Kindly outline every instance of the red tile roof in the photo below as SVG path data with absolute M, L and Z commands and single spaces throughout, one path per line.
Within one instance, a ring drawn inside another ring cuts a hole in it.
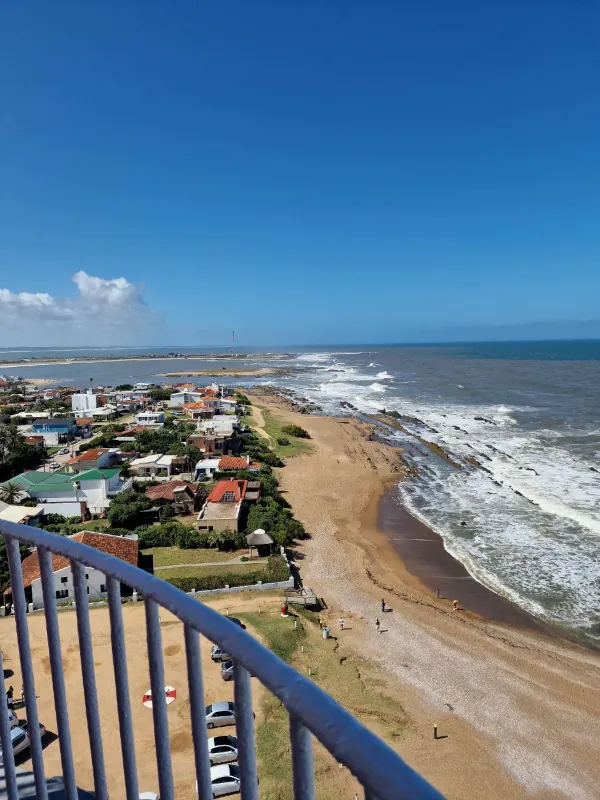
M 151 500 L 165 499 L 170 501 L 174 501 L 174 491 L 179 488 L 187 486 L 194 495 L 198 488 L 198 484 L 185 481 L 180 481 L 176 480 L 173 481 L 162 483 L 156 486 L 150 487 L 146 490 L 146 496 Z
M 183 405 L 183 408 L 188 409 L 205 409 L 208 407 L 202 402 L 191 402 L 193 403 L 188 403 Z
M 248 456 L 238 457 L 228 456 L 224 456 L 219 460 L 218 468 L 220 471 L 241 470 L 247 469 L 249 465 L 250 460 Z
M 117 434 L 119 436 L 134 436 L 138 433 L 142 432 L 147 426 L 137 425 L 132 427 Z
M 76 419 L 76 424 L 79 425 L 88 425 L 93 423 L 95 419 L 91 418 L 80 418 Z
M 84 531 L 68 537 L 75 541 L 88 545 L 127 562 L 135 566 L 138 564 L 138 541 L 111 535 Z M 23 560 L 22 567 L 24 586 L 29 586 L 41 575 L 37 550 Z M 52 566 L 54 572 L 70 566 L 70 560 L 62 555 L 52 554 Z M 4 595 L 11 594 L 11 586 L 5 590 Z
M 227 502 L 233 502 L 238 503 L 243 500 L 246 492 L 247 481 L 243 480 L 224 480 L 217 483 L 208 496 L 207 501 L 212 503 Z M 233 500 L 224 500 L 224 496 L 228 492 L 233 494 Z
M 66 463 L 70 464 L 79 463 L 87 461 L 95 461 L 99 459 L 101 455 L 109 452 L 109 448 L 92 448 L 69 460 Z
M 32 445 L 36 445 L 42 443 L 44 440 L 44 436 L 39 436 L 34 435 L 30 436 L 25 436 L 24 439 L 25 443 Z

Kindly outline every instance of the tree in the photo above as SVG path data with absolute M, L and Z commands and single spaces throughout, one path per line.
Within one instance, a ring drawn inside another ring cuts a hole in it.
M 9 504 L 18 504 L 23 493 L 23 490 L 17 482 L 13 481 L 9 481 L 2 486 L 0 486 L 0 500 Z
M 164 389 L 158 387 L 150 390 L 149 394 L 150 398 L 156 402 L 161 401 L 169 400 L 173 392 L 172 390 Z
M 126 384 L 120 384 L 115 387 L 115 391 L 126 391 L 133 390 L 133 386 L 134 385 L 125 383 Z
M 131 530 L 143 524 L 144 520 L 143 512 L 151 508 L 152 504 L 150 500 L 143 495 L 132 490 L 119 493 L 111 502 L 108 512 L 108 518 L 112 527 L 126 528 Z

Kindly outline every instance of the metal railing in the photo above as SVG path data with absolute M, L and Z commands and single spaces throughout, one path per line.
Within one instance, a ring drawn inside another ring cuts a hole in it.
M 71 539 L 30 527 L 0 521 L 0 532 L 5 538 L 11 576 L 13 603 L 37 800 L 48 800 L 46 787 L 19 544 L 24 543 L 38 548 L 56 718 L 66 800 L 77 800 L 77 791 L 52 568 L 52 552 L 66 557 L 71 561 L 85 703 L 95 795 L 100 800 L 108 799 L 84 565 L 106 574 L 117 707 L 126 799 L 138 800 L 138 784 L 121 599 L 121 584 L 143 593 L 151 689 L 154 699 L 165 691 L 159 607 L 167 609 L 183 623 L 188 679 L 195 773 L 200 800 L 212 800 L 199 634 L 217 644 L 234 658 L 234 697 L 242 800 L 259 800 L 252 701 L 251 674 L 282 702 L 289 715 L 294 797 L 298 800 L 312 800 L 315 796 L 312 742 L 313 734 L 339 762 L 348 768 L 363 786 L 366 798 L 385 800 L 438 800 L 443 797 L 393 751 L 309 679 L 298 673 L 233 622 L 166 582 L 126 562 Z M 161 800 L 175 798 L 166 703 L 152 703 L 157 769 Z M 0 713 L 0 732 L 8 800 L 19 798 L 7 715 Z

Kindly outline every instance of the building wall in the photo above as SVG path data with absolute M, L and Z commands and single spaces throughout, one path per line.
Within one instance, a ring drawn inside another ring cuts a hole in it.
M 74 598 L 74 590 L 73 585 L 72 572 L 70 567 L 66 567 L 54 573 L 54 592 L 68 592 L 68 596 L 56 598 L 56 603 L 72 602 Z M 86 567 L 85 571 L 88 578 L 86 582 L 89 588 L 89 592 L 88 596 L 90 600 L 101 598 L 106 598 L 106 579 L 104 574 L 92 568 Z M 32 582 L 32 601 L 35 609 L 44 607 L 41 579 L 38 578 Z
M 95 410 L 97 407 L 97 396 L 91 393 L 81 393 L 71 395 L 72 405 L 72 411 L 82 411 Z
M 204 519 L 198 520 L 198 531 L 208 531 L 211 527 L 213 531 L 219 531 L 230 530 L 237 533 L 239 529 L 239 517 L 233 517 L 229 519 Z

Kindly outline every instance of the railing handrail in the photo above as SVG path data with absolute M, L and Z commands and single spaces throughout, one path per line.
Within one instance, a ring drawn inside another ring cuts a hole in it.
M 168 610 L 184 623 L 217 644 L 239 662 L 281 701 L 289 712 L 299 718 L 339 762 L 345 765 L 367 789 L 367 795 L 385 800 L 397 800 L 417 798 L 424 800 L 439 800 L 443 796 L 402 760 L 400 756 L 314 683 L 291 667 L 242 629 L 217 612 L 170 584 L 122 560 L 70 538 L 32 527 L 0 520 L 0 533 L 36 547 L 40 547 L 95 569 L 140 592 Z

